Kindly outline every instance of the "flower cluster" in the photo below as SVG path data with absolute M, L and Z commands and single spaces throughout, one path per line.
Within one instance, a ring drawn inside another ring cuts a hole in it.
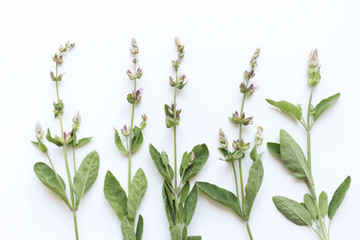
M 316 86 L 319 82 L 321 78 L 320 72 L 320 68 L 318 55 L 318 51 L 319 50 L 315 49 L 310 54 L 308 61 L 308 82 L 310 86 Z

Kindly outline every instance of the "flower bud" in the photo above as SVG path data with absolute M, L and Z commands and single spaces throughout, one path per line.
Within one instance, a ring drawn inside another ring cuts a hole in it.
M 127 136 L 129 136 L 130 132 L 125 124 L 124 126 L 121 130 L 122 135 L 126 137 Z
M 243 140 L 243 138 L 240 143 L 240 149 L 241 151 L 245 151 L 249 149 L 250 147 L 250 143 L 248 142 L 249 143 L 245 143 Z
M 227 149 L 228 145 L 228 142 L 226 136 L 221 128 L 219 130 L 219 140 L 221 147 Z
M 135 78 L 140 79 L 142 77 L 143 73 L 142 69 L 139 67 L 136 72 L 135 77 Z
M 126 74 L 127 74 L 130 80 L 134 80 L 135 79 L 131 71 L 129 70 L 127 70 Z
M 176 84 L 172 77 L 170 75 L 169 77 L 169 83 L 171 87 L 175 87 L 176 85 Z
M 233 140 L 232 146 L 234 149 L 235 150 L 242 150 L 240 149 L 239 140 L 235 140 L 237 141 Z
M 320 72 L 319 59 L 318 54 L 318 50 L 316 49 L 310 53 L 308 61 L 308 75 L 309 77 L 308 82 L 310 86 L 316 86 L 319 82 L 321 78 Z
M 263 138 L 263 128 L 260 126 L 258 126 L 257 129 L 257 131 L 255 135 L 255 144 L 259 146 L 263 145 L 262 144 Z
M 140 117 L 142 117 L 142 122 L 140 124 L 140 129 L 143 130 L 145 129 L 147 120 L 147 116 L 144 114 Z
M 78 130 L 79 126 L 81 122 L 81 117 L 78 110 L 74 115 L 72 119 L 73 125 L 73 129 Z
M 35 127 L 36 138 L 39 140 L 40 139 L 43 137 L 43 131 L 41 126 L 39 122 L 37 120 Z

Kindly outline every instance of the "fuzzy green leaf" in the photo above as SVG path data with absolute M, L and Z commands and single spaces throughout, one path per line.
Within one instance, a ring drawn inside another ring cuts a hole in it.
M 317 211 L 314 200 L 311 195 L 307 194 L 305 194 L 304 197 L 304 201 L 306 209 L 308 210 L 312 218 L 312 219 L 316 220 L 318 216 Z
M 327 98 L 322 100 L 322 101 L 317 104 L 314 110 L 313 117 L 313 118 L 315 122 L 325 110 L 329 108 L 332 104 L 336 102 L 340 96 L 340 93 L 335 94 Z
M 267 102 L 272 105 L 276 107 L 281 110 L 281 111 L 298 120 L 299 121 L 301 121 L 302 111 L 298 107 L 291 103 L 286 101 L 281 101 L 277 102 L 269 99 L 266 99 Z
M 195 157 L 192 163 L 185 171 L 183 177 L 183 182 L 185 182 L 196 175 L 201 169 L 206 162 L 209 156 L 209 152 L 207 147 L 206 144 L 202 144 L 194 147 L 191 152 L 193 152 Z
M 277 209 L 289 220 L 297 225 L 302 226 L 312 226 L 312 221 L 311 216 L 307 209 L 304 206 L 297 202 L 291 199 L 285 197 L 279 196 L 273 196 L 273 201 Z
M 312 178 L 309 163 L 305 158 L 304 154 L 302 150 L 295 140 L 284 130 L 280 130 L 280 145 L 281 159 L 284 164 L 293 174 L 297 178 L 312 183 Z
M 131 183 L 130 190 L 127 203 L 128 215 L 130 220 L 134 220 L 136 216 L 137 211 L 142 199 L 145 194 L 147 187 L 147 182 L 146 177 L 142 169 L 140 167 L 135 174 L 133 178 Z
M 195 184 L 192 189 L 185 202 L 184 208 L 185 216 L 185 226 L 188 226 L 192 218 L 195 211 L 196 206 L 198 197 L 198 193 L 196 184 Z
M 321 217 L 324 218 L 328 212 L 328 197 L 326 193 L 327 192 L 322 191 L 319 196 L 319 206 Z
M 58 141 L 54 138 L 52 138 L 49 128 L 47 130 L 46 139 L 50 142 L 54 144 L 59 147 L 62 147 L 63 145 L 62 143 Z
M 166 187 L 166 183 L 164 180 L 163 186 L 162 193 L 165 209 L 166 215 L 169 223 L 169 227 L 170 229 L 174 227 L 175 225 L 175 213 L 173 208 L 172 207 L 172 202 L 173 200 L 169 198 L 168 194 L 167 193 Z
M 117 130 L 115 129 L 114 128 L 115 132 L 115 143 L 119 151 L 123 153 L 124 154 L 128 154 L 128 153 L 125 147 L 122 142 L 119 134 Z
M 143 231 L 143 226 L 144 224 L 142 215 L 139 215 L 139 217 L 136 230 L 136 240 L 140 240 L 142 239 Z
M 196 182 L 197 185 L 200 190 L 212 199 L 217 202 L 224 206 L 229 208 L 235 212 L 240 218 L 244 220 L 244 218 L 241 212 L 239 203 L 236 196 L 231 192 L 225 189 L 217 187 L 216 185 L 205 182 Z
M 269 152 L 278 157 L 281 158 L 280 145 L 280 144 L 272 142 L 268 142 L 267 145 Z
M 171 233 L 171 240 L 183 240 L 183 224 L 177 223 L 179 224 L 177 224 L 172 228 Z
M 134 153 L 139 149 L 143 142 L 143 135 L 141 130 L 136 126 L 133 128 L 133 132 L 134 138 L 133 136 L 132 141 L 131 152 Z
M 188 235 L 187 240 L 201 240 L 202 239 L 201 236 L 189 236 Z
M 162 158 L 161 160 L 161 155 L 157 150 L 151 143 L 149 146 L 149 148 L 150 154 L 160 174 L 162 175 L 166 182 L 171 183 L 172 178 L 170 176 L 168 173 L 166 166 L 163 163 Z
M 136 236 L 134 232 L 134 230 L 130 223 L 127 219 L 128 218 L 123 218 L 121 225 L 122 234 L 123 236 L 123 240 L 136 240 Z
M 335 214 L 337 210 L 341 204 L 349 188 L 351 183 L 351 179 L 349 175 L 340 185 L 335 192 L 329 205 L 328 211 L 328 215 L 331 220 Z
M 47 152 L 47 148 L 40 140 L 39 142 L 31 141 L 41 152 L 45 153 Z
M 84 138 L 80 139 L 76 145 L 76 148 L 79 148 L 83 146 L 89 142 L 90 142 L 93 137 L 87 137 L 89 138 Z
M 37 162 L 34 166 L 34 170 L 39 180 L 47 187 L 63 200 L 66 205 L 71 209 L 71 207 L 65 192 L 65 184 L 62 178 L 58 175 L 46 164 L 42 162 Z
M 95 181 L 98 175 L 99 166 L 100 162 L 99 158 L 99 154 L 94 150 L 87 155 L 82 162 L 74 177 L 74 182 L 73 187 L 76 198 L 76 209 L 77 209 L 81 200 L 83 196 Z
M 119 219 L 121 220 L 125 217 L 126 219 L 128 213 L 127 206 L 127 197 L 125 192 L 118 181 L 113 174 L 109 171 L 107 171 L 104 183 L 104 191 L 105 197 L 109 203 L 116 213 Z
M 185 185 L 183 187 L 180 193 L 180 199 L 179 204 L 181 204 L 185 203 L 186 200 L 188 196 L 190 189 L 190 185 L 188 180 Z
M 249 220 L 250 216 L 251 208 L 252 208 L 255 198 L 259 190 L 263 180 L 264 172 L 263 166 L 261 160 L 256 160 L 252 165 L 249 172 L 249 175 L 247 184 L 245 188 L 245 195 L 243 211 L 244 214 Z

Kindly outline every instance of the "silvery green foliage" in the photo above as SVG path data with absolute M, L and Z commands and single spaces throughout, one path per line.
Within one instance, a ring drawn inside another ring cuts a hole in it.
M 308 72 L 309 77 L 308 82 L 311 88 L 310 98 L 308 105 L 306 122 L 300 105 L 295 105 L 286 101 L 277 101 L 266 99 L 267 102 L 292 118 L 301 123 L 307 133 L 307 157 L 299 145 L 289 133 L 284 130 L 280 130 L 280 143 L 268 142 L 268 149 L 274 156 L 278 157 L 288 170 L 297 178 L 304 181 L 308 187 L 310 193 L 304 194 L 304 202 L 300 203 L 288 198 L 280 196 L 273 197 L 273 201 L 277 209 L 288 219 L 292 222 L 298 225 L 311 227 L 316 233 L 321 240 L 328 240 L 331 221 L 343 200 L 351 182 L 351 178 L 348 176 L 335 192 L 329 204 L 326 192 L 322 191 L 318 197 L 315 191 L 315 185 L 311 169 L 311 157 L 310 132 L 312 128 L 324 111 L 337 101 L 340 96 L 340 92 L 320 101 L 314 108 L 311 103 L 314 88 L 319 83 L 321 78 L 320 73 L 320 69 L 317 50 L 315 50 L 310 54 Z M 327 226 L 327 219 L 330 220 Z

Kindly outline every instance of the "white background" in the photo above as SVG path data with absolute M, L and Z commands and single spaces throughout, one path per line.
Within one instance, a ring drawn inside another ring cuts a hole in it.
M 130 121 L 130 107 L 125 98 L 131 84 L 124 72 L 132 66 L 129 51 L 131 37 L 136 37 L 140 49 L 139 62 L 145 73 L 138 84 L 144 88 L 143 100 L 136 110 L 136 123 L 140 122 L 140 113 L 148 114 L 148 127 L 144 130 L 144 144 L 133 158 L 133 174 L 138 167 L 143 167 L 148 179 L 148 189 L 139 210 L 145 220 L 144 239 L 170 239 L 161 194 L 162 179 L 148 154 L 148 146 L 150 142 L 160 150 L 164 149 L 172 156 L 172 131 L 165 127 L 163 105 L 171 103 L 172 90 L 168 84 L 168 77 L 172 72 L 170 61 L 176 58 L 174 37 L 178 36 L 185 46 L 185 59 L 179 71 L 188 75 L 189 83 L 178 96 L 178 106 L 182 108 L 181 121 L 178 131 L 179 156 L 199 143 L 206 143 L 210 151 L 209 161 L 193 180 L 208 181 L 235 192 L 231 165 L 218 160 L 218 129 L 222 126 L 230 141 L 237 136 L 238 130 L 227 118 L 240 107 L 241 97 L 238 87 L 254 50 L 261 47 L 255 80 L 260 87 L 246 103 L 245 112 L 254 117 L 254 124 L 245 130 L 245 138 L 252 141 L 257 125 L 263 125 L 265 132 L 265 141 L 278 141 L 280 128 L 285 128 L 304 148 L 306 143 L 305 133 L 300 125 L 268 105 L 263 99 L 286 100 L 306 106 L 309 95 L 306 73 L 308 55 L 312 49 L 319 48 L 322 79 L 314 93 L 313 103 L 341 91 L 341 98 L 318 121 L 312 132 L 313 156 L 313 172 L 318 194 L 324 189 L 330 197 L 347 175 L 352 177 L 351 187 L 332 224 L 331 233 L 332 239 L 354 239 L 358 231 L 360 188 L 358 147 L 359 95 L 358 71 L 359 65 L 359 4 L 356 0 L 330 1 L 245 0 L 201 1 L 5 1 L 0 2 L 0 107 L 1 111 L 0 192 L 0 239 L 74 239 L 72 214 L 60 200 L 38 180 L 32 166 L 38 161 L 47 162 L 46 157 L 29 142 L 34 139 L 34 125 L 38 119 L 45 129 L 49 126 L 53 133 L 60 134 L 58 120 L 53 118 L 52 103 L 55 98 L 55 85 L 48 76 L 55 66 L 51 59 L 58 46 L 68 40 L 75 42 L 77 46 L 66 55 L 60 71 L 66 73 L 60 85 L 60 94 L 65 104 L 65 128 L 70 130 L 73 113 L 79 110 L 83 118 L 79 133 L 81 137 L 94 136 L 93 141 L 78 151 L 78 161 L 94 148 L 100 153 L 101 161 L 98 179 L 83 199 L 78 212 L 79 233 L 82 240 L 121 239 L 120 221 L 104 197 L 103 186 L 106 171 L 110 169 L 126 189 L 127 183 L 127 160 L 116 148 L 113 141 L 114 127 L 119 129 Z M 264 181 L 254 205 L 250 222 L 255 239 L 317 239 L 310 229 L 292 224 L 277 211 L 270 198 L 275 195 L 283 195 L 300 201 L 307 190 L 305 184 L 295 179 L 278 160 L 268 153 L 264 144 Z M 248 239 L 245 226 L 233 213 L 200 194 L 195 214 L 188 229 L 189 235 L 202 235 L 204 239 Z M 64 164 L 61 149 L 47 145 L 58 171 L 65 178 Z M 250 164 L 247 158 L 243 167 L 247 170 Z

